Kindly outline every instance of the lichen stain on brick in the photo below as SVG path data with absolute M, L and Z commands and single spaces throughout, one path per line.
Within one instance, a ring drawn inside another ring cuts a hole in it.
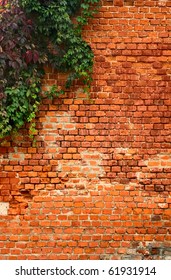
M 141 161 L 141 166 L 144 166 L 142 171 L 136 173 L 136 176 L 138 180 L 140 185 L 146 189 L 147 191 L 149 190 L 157 192 L 171 191 L 170 180 L 171 160 L 171 152 L 166 152 L 168 153 L 163 153 L 157 154 L 154 156 L 150 157 L 142 163 Z
M 158 154 L 153 157 L 149 158 L 145 163 L 148 167 L 150 169 L 156 168 L 160 169 L 167 168 L 171 168 L 171 153 L 160 153 L 162 154 Z
M 168 0 L 159 0 L 158 3 L 159 1 L 159 5 L 164 6 L 167 4 Z
M 9 203 L 7 202 L 0 202 L 0 216 L 7 216 L 8 215 Z
M 59 151 L 60 144 L 63 139 L 62 133 L 59 134 L 59 131 L 65 130 L 70 131 L 75 130 L 75 123 L 71 121 L 71 115 L 70 117 L 69 113 L 61 113 L 57 111 L 51 116 L 46 116 L 43 122 L 43 128 L 41 132 L 41 137 L 43 140 L 45 144 L 46 152 L 54 158 L 55 154 L 60 152 Z

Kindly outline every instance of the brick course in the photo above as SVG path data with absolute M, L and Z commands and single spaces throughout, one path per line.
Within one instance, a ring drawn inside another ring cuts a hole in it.
M 171 132 L 171 98 L 171 1 L 120 1 L 103 1 L 100 11 L 84 30 L 84 38 L 90 43 L 95 55 L 93 81 L 89 98 L 82 92 L 80 83 L 76 82 L 71 90 L 59 98 L 52 101 L 43 98 L 36 120 L 37 130 L 35 147 L 27 135 L 27 126 L 21 130 L 21 134 L 14 139 L 9 138 L 1 140 L 0 153 L 0 259 L 171 259 Z M 66 75 L 56 73 L 47 66 L 42 86 L 44 89 L 53 84 L 63 85 Z

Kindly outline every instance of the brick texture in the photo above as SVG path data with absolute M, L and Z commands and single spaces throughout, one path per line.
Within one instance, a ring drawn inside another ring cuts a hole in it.
M 93 81 L 89 98 L 84 94 L 78 82 L 64 95 L 54 101 L 43 99 L 36 120 L 37 131 L 35 146 L 29 139 L 27 126 L 21 130 L 21 134 L 13 138 L 1 139 L 0 156 L 0 259 L 149 259 L 171 259 L 171 110 L 171 1 L 103 1 L 100 11 L 84 30 L 84 37 L 95 53 Z M 43 89 L 53 84 L 63 85 L 66 76 L 55 72 L 47 66 L 45 78 L 42 82 Z

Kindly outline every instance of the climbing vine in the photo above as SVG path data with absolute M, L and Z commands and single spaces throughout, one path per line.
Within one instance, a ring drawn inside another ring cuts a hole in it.
M 9 135 L 11 132 L 16 131 L 27 122 L 33 123 L 30 127 L 33 132 L 34 121 L 38 107 L 41 101 L 41 79 L 44 73 L 44 64 L 49 63 L 53 68 L 66 73 L 68 75 L 64 89 L 70 87 L 72 83 L 75 79 L 82 79 L 86 89 L 90 87 L 93 62 L 93 54 L 91 48 L 82 38 L 82 28 L 97 10 L 100 0 L 10 0 L 3 8 L 0 15 L 0 24 L 2 27 L 0 31 L 0 138 Z M 46 95 L 56 95 L 63 92 L 53 88 L 53 90 Z

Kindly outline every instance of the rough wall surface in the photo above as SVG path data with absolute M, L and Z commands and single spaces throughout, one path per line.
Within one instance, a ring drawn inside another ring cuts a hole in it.
M 0 259 L 171 259 L 171 115 L 171 1 L 115 1 L 104 1 L 99 12 L 84 30 L 85 39 L 91 44 L 95 54 L 94 72 L 90 98 L 83 94 L 78 84 L 64 96 L 53 101 L 44 99 L 36 119 L 37 126 L 36 145 L 34 146 L 27 135 L 28 131 L 26 127 L 16 139 L 1 140 L 0 151 Z M 47 73 L 43 82 L 45 87 L 62 81 L 63 76 L 55 73 L 47 67 Z

